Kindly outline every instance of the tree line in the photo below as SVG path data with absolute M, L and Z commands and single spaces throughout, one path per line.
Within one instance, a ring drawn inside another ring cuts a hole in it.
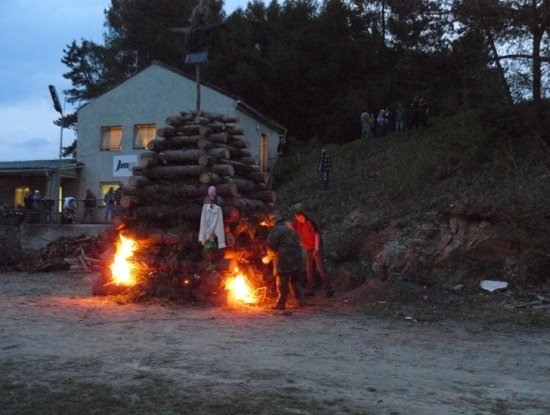
M 375 110 L 411 101 L 416 95 L 429 99 L 432 114 L 447 115 L 470 109 L 509 108 L 520 101 L 528 101 L 540 121 L 544 116 L 543 105 L 549 92 L 550 38 L 550 0 L 317 0 L 252 1 L 228 15 L 223 11 L 223 0 L 210 0 L 210 20 L 226 23 L 209 36 L 209 60 L 202 66 L 202 79 L 230 92 L 288 128 L 290 135 L 304 141 L 314 138 L 323 143 L 344 143 L 361 137 L 359 116 L 363 108 Z M 185 43 L 182 34 L 168 29 L 186 26 L 194 4 L 186 0 L 112 0 L 110 8 L 106 9 L 104 41 L 100 44 L 86 39 L 76 40 L 66 46 L 62 60 L 69 70 L 63 76 L 71 81 L 73 87 L 66 91 L 67 100 L 78 106 L 100 95 L 157 59 L 192 75 L 195 67 L 184 63 Z M 76 122 L 74 114 L 56 122 L 68 126 Z

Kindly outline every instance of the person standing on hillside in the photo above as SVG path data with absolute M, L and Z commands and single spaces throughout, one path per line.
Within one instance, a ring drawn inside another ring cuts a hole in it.
M 291 285 L 299 307 L 304 306 L 304 301 L 302 293 L 298 283 L 303 266 L 303 260 L 302 249 L 297 235 L 295 231 L 285 223 L 282 217 L 279 213 L 274 213 L 269 217 L 268 226 L 272 228 L 267 239 L 267 254 L 262 259 L 262 263 L 267 264 L 273 260 L 273 269 L 277 281 L 278 299 L 273 309 L 285 310 L 290 287 Z
M 360 116 L 361 125 L 362 133 L 362 138 L 365 139 L 371 138 L 372 134 L 371 127 L 371 118 L 370 113 L 366 110 L 368 109 L 363 109 L 363 110 Z
M 321 177 L 324 190 L 328 190 L 329 183 L 330 173 L 332 169 L 332 163 L 330 157 L 324 147 L 321 151 L 321 155 L 317 166 L 317 170 L 321 173 Z
M 421 112 L 420 105 L 420 97 L 416 95 L 413 99 L 411 104 L 409 114 L 410 112 L 410 119 L 408 128 L 413 129 L 420 126 L 421 122 L 420 117 L 421 119 L 420 110 Z
M 406 118 L 405 109 L 403 103 L 399 102 L 395 113 L 395 131 L 396 133 L 403 132 L 405 129 L 405 116 Z
M 383 137 L 381 136 L 385 136 L 388 132 L 389 128 L 389 114 L 387 110 L 381 109 L 378 115 L 377 119 L 378 131 L 377 135 Z
M 307 285 L 305 295 L 314 295 L 315 287 L 314 271 L 313 267 L 315 266 L 325 289 L 325 293 L 326 297 L 332 297 L 334 293 L 333 289 L 323 263 L 323 259 L 321 253 L 321 236 L 316 223 L 312 220 L 301 210 L 295 211 L 295 220 L 291 223 L 291 227 L 295 230 L 299 237 L 302 246 L 306 254 L 306 271 Z

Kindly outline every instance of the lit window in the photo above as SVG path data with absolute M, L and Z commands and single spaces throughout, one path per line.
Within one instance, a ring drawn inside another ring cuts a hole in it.
M 156 128 L 155 124 L 146 124 L 142 125 L 136 125 L 134 128 L 134 148 L 138 149 L 142 149 L 146 148 L 149 142 L 155 138 L 156 134 Z
M 101 150 L 110 151 L 116 151 L 121 150 L 122 136 L 122 127 L 118 126 L 114 126 L 110 127 L 101 127 Z
M 27 187 L 17 187 L 15 190 L 15 197 L 14 204 L 15 202 L 15 207 L 23 207 L 24 205 L 24 201 L 25 193 L 31 189 Z
M 117 190 L 121 187 L 119 182 L 104 182 L 100 183 L 101 198 L 103 201 L 105 194 L 107 194 L 110 188 L 113 188 L 113 191 L 117 192 Z M 119 193 L 115 193 L 115 200 L 118 204 L 117 198 L 119 197 Z
M 260 158 L 259 162 L 260 166 L 260 170 L 263 172 L 267 172 L 268 171 L 269 149 L 269 140 L 268 136 L 264 133 L 262 133 L 260 137 Z

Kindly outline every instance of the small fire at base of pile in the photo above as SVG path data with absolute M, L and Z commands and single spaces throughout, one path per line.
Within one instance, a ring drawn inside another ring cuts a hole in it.
M 146 254 L 151 245 L 149 238 L 140 239 L 127 233 L 119 233 L 116 244 L 114 257 L 94 286 L 94 294 L 98 295 L 125 294 L 137 299 L 144 299 L 148 297 L 163 297 L 175 302 L 198 301 L 217 305 L 240 306 L 261 305 L 267 298 L 267 287 L 261 285 L 268 284 L 262 264 L 254 259 L 258 252 L 250 251 L 253 260 L 243 258 L 235 259 L 221 258 L 215 263 L 200 261 L 193 262 L 184 260 L 156 263 L 157 257 Z
M 131 258 L 138 247 L 136 241 L 128 237 L 125 237 L 121 234 L 119 234 L 119 240 L 117 244 L 115 256 L 113 262 L 110 267 L 112 275 L 112 283 L 118 286 L 122 285 L 125 286 L 132 286 L 136 284 L 135 272 L 136 268 L 135 264 L 131 260 Z
M 254 305 L 259 303 L 263 296 L 265 298 L 265 288 L 254 289 L 244 274 L 237 268 L 234 269 L 233 275 L 227 278 L 224 283 L 224 286 L 228 293 L 227 301 L 229 305 L 250 304 Z

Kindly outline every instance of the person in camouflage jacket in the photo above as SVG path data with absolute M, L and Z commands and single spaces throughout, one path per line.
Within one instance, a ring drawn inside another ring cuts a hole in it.
M 272 228 L 268 236 L 267 242 L 268 254 L 265 258 L 264 262 L 268 262 L 273 259 L 274 272 L 277 280 L 278 298 L 274 309 L 285 310 L 290 287 L 291 285 L 295 296 L 300 307 L 304 305 L 303 295 L 298 283 L 304 262 L 301 246 L 296 232 L 284 222 L 282 216 L 276 213 L 271 216 L 269 224 Z

